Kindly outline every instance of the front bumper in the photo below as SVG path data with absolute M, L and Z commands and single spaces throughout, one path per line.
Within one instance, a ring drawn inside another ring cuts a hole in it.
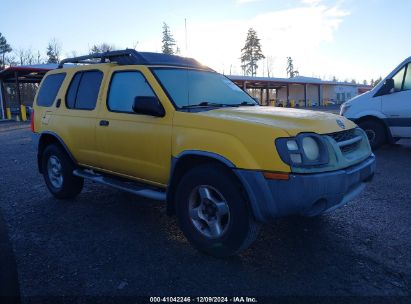
M 289 215 L 298 214 L 309 216 L 315 216 L 325 212 L 333 210 L 347 203 L 361 193 L 365 186 L 365 183 L 371 181 L 374 175 L 376 164 L 375 157 L 373 154 L 369 157 L 360 163 L 345 169 L 330 172 L 311 174 L 289 174 L 289 180 L 266 180 L 261 172 L 246 170 L 234 170 L 242 182 L 248 194 L 251 205 L 255 218 L 260 221 L 265 222 L 275 218 Z

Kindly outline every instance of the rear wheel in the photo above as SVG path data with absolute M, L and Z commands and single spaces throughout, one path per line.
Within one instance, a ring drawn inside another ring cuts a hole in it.
M 84 179 L 73 175 L 73 171 L 75 167 L 73 163 L 64 150 L 59 146 L 55 144 L 51 144 L 45 148 L 42 158 L 42 171 L 47 186 L 50 192 L 56 197 L 60 199 L 68 199 L 73 198 L 79 194 L 83 187 Z
M 248 201 L 242 191 L 241 186 L 238 182 L 227 169 L 220 165 L 214 164 L 207 164 L 194 168 L 185 175 L 178 186 L 176 194 L 176 207 L 177 215 L 180 227 L 187 239 L 199 250 L 218 257 L 224 257 L 233 255 L 247 248 L 256 238 L 260 229 L 261 224 L 256 222 L 249 209 Z
M 387 138 L 386 134 L 386 130 L 384 126 L 380 122 L 372 120 L 365 120 L 367 121 L 360 122 L 359 125 L 366 133 L 369 140 L 371 146 L 373 150 L 377 149 L 386 143 Z

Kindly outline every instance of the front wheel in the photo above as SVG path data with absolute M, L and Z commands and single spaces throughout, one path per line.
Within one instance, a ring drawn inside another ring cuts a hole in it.
M 55 144 L 51 144 L 44 149 L 42 160 L 42 171 L 47 186 L 50 192 L 56 197 L 60 199 L 68 199 L 73 198 L 79 194 L 83 187 L 84 179 L 73 175 L 73 171 L 75 168 L 71 160 L 63 149 L 59 146 Z
M 360 122 L 359 125 L 365 132 L 366 133 L 372 149 L 375 150 L 382 146 L 382 145 L 386 143 L 387 138 L 386 137 L 386 132 L 385 128 L 382 124 L 377 121 L 371 120 L 365 120 L 367 121 Z
M 207 164 L 194 168 L 184 175 L 177 189 L 176 198 L 177 203 L 176 208 L 178 220 L 181 229 L 188 240 L 199 250 L 211 255 L 219 257 L 227 257 L 238 253 L 247 248 L 256 238 L 260 229 L 261 224 L 255 221 L 252 215 L 246 198 L 239 183 L 225 167 L 215 164 Z

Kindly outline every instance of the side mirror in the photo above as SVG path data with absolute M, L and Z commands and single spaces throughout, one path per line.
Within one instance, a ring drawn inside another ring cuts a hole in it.
M 134 100 L 133 108 L 132 108 L 135 113 L 154 116 L 157 117 L 164 117 L 165 115 L 165 111 L 158 98 L 153 96 L 137 96 Z
M 381 87 L 379 92 L 378 95 L 385 95 L 391 92 L 392 89 L 394 89 L 394 80 L 390 78 L 391 79 L 386 79 L 382 87 Z

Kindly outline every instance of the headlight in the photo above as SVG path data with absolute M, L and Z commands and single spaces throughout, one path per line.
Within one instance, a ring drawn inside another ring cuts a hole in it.
M 328 152 L 325 141 L 320 135 L 314 134 L 301 134 L 294 138 L 280 138 L 276 140 L 276 144 L 277 150 L 280 156 L 283 161 L 291 166 L 312 166 L 325 164 L 329 162 Z
M 348 102 L 346 102 L 342 104 L 340 108 L 340 115 L 343 116 L 351 106 L 352 105 Z
M 316 141 L 311 137 L 304 137 L 302 140 L 302 146 L 304 153 L 309 160 L 312 161 L 316 160 L 319 158 L 320 154 L 320 150 L 318 145 Z

